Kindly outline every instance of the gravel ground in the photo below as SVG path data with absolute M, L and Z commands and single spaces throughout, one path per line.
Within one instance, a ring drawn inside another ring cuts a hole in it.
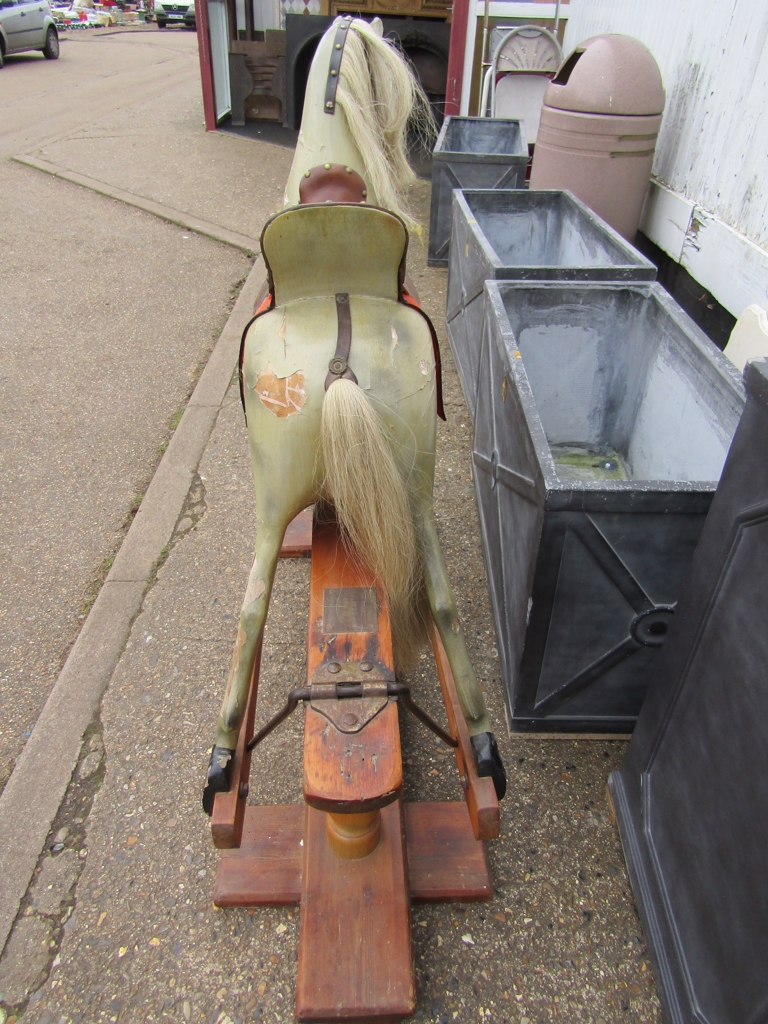
M 234 381 L 176 531 L 175 541 L 144 603 L 90 736 L 40 869 L 0 967 L 0 991 L 9 1022 L 20 1015 L 31 1024 L 173 1020 L 218 1023 L 293 1020 L 299 912 L 288 909 L 216 911 L 210 902 L 217 857 L 198 801 L 252 552 L 254 517 L 246 438 Z M 608 1024 L 661 1020 L 648 958 L 605 792 L 608 773 L 622 762 L 623 742 L 506 737 L 500 677 L 470 475 L 470 425 L 443 329 L 445 273 L 426 269 L 423 247 L 413 244 L 410 266 L 426 307 L 435 319 L 442 343 L 447 424 L 440 424 L 436 500 L 440 534 L 474 662 L 484 687 L 509 777 L 500 838 L 488 845 L 496 894 L 489 904 L 414 906 L 413 927 L 419 999 L 416 1019 L 434 1024 L 483 1020 L 500 1024 L 543 1024 L 557 1018 Z M 262 722 L 279 707 L 287 690 L 304 678 L 309 565 L 290 560 L 279 567 L 265 641 L 258 718 Z M 260 746 L 252 763 L 251 800 L 284 804 L 301 800 L 301 711 Z M 402 720 L 407 799 L 459 799 L 461 792 L 452 758 L 414 720 Z M 418 700 L 442 719 L 435 673 L 426 655 L 411 681 Z M 429 188 L 422 184 L 414 191 L 422 222 L 426 222 Z

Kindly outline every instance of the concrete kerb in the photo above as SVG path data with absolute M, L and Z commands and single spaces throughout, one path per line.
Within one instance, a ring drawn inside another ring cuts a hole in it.
M 216 344 L 107 577 L 0 798 L 0 879 L 0 951 L 1 955 L 78 759 L 84 732 L 95 715 L 152 579 L 155 566 L 169 543 L 201 457 L 230 384 L 237 362 L 241 334 L 250 317 L 262 282 L 263 268 L 258 261 L 252 270 Z
M 10 159 L 20 164 L 91 190 L 105 196 L 150 213 L 168 222 L 247 252 L 257 254 L 260 250 L 259 241 L 202 219 L 100 181 L 89 176 L 67 170 L 50 162 L 27 155 L 16 155 Z

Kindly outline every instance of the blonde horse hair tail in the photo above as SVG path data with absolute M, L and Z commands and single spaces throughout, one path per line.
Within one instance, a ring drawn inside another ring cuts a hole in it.
M 375 27 L 357 18 L 351 22 L 343 53 L 337 91 L 337 103 L 342 107 L 352 136 L 365 164 L 367 182 L 381 206 L 401 216 L 411 228 L 418 230 L 418 226 L 404 206 L 403 195 L 406 188 L 417 179 L 407 159 L 407 132 L 409 126 L 424 147 L 434 138 L 435 126 L 428 100 L 402 52 L 378 33 Z
M 325 474 L 325 494 L 334 505 L 340 526 L 351 547 L 368 566 L 387 596 L 392 627 L 396 668 L 401 672 L 411 667 L 426 636 L 425 618 L 421 610 L 422 575 L 421 562 L 405 485 L 380 420 L 365 393 L 352 381 L 340 379 L 329 387 L 323 402 L 321 435 Z

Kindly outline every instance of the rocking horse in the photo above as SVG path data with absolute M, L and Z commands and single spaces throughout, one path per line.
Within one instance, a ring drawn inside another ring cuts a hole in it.
M 489 898 L 490 886 L 481 842 L 498 833 L 498 803 L 507 783 L 479 684 L 472 668 L 438 540 L 432 504 L 437 416 L 442 414 L 439 351 L 433 329 L 404 273 L 410 220 L 399 198 L 413 177 L 407 162 L 405 136 L 409 117 L 429 117 L 425 99 L 405 59 L 384 39 L 379 24 L 338 17 L 318 46 L 308 78 L 301 130 L 286 190 L 285 208 L 266 223 L 260 242 L 268 277 L 262 300 L 242 338 L 240 377 L 254 476 L 257 516 L 255 551 L 203 797 L 217 847 L 224 847 L 214 899 L 221 906 L 302 902 L 297 1015 L 300 1020 L 400 1019 L 414 1011 L 408 900 Z M 291 691 L 285 710 L 253 736 L 262 636 L 280 549 L 289 523 L 314 504 L 307 686 Z M 467 803 L 402 805 L 398 705 L 412 711 L 455 751 Z M 251 750 L 301 702 L 305 701 L 304 808 L 246 807 Z M 417 707 L 398 676 L 427 637 L 432 640 L 449 723 L 447 734 Z M 328 955 L 345 969 L 347 981 L 328 982 Z M 337 922 L 355 920 L 355 905 L 366 922 L 343 929 Z

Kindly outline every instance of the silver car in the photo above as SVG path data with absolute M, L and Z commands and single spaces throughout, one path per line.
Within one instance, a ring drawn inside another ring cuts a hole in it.
M 57 59 L 59 55 L 59 42 L 57 30 L 51 14 L 48 0 L 0 0 L 0 66 L 2 68 L 5 56 L 23 51 L 40 50 L 47 59 Z
M 187 29 L 196 29 L 196 21 L 195 0 L 154 0 L 154 14 L 159 28 L 163 29 L 170 24 L 184 24 Z

